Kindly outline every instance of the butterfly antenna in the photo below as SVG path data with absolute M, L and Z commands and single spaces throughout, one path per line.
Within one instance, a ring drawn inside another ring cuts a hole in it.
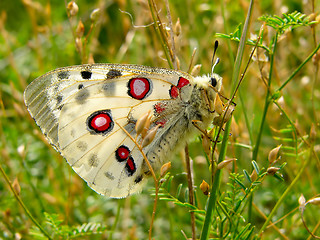
M 215 66 L 219 63 L 220 59 L 218 57 L 214 63 L 214 60 L 215 56 L 218 46 L 218 41 L 216 40 L 215 42 L 213 56 L 212 55 L 211 67 L 212 65 L 211 70 L 211 75 L 213 75 L 214 70 Z

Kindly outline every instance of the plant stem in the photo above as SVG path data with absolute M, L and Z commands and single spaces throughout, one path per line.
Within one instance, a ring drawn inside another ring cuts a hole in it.
M 212 218 L 213 210 L 214 210 L 220 185 L 220 180 L 221 170 L 217 169 L 212 177 L 214 177 L 210 194 L 209 201 L 206 213 L 206 215 L 202 230 L 200 240 L 204 240 L 208 239 Z M 248 29 L 250 19 L 253 5 L 253 0 L 251 0 L 248 11 L 242 34 L 239 45 L 232 76 L 233 89 L 236 91 L 237 85 L 237 81 L 240 71 L 241 63 L 243 56 L 244 49 L 246 36 Z M 224 131 L 224 134 L 222 142 L 219 156 L 218 163 L 224 160 L 227 148 L 228 139 L 231 126 L 231 119 L 226 124 Z M 220 126 L 217 136 L 219 136 L 222 126 Z M 214 164 L 211 164 L 211 167 L 214 168 Z M 235 93 L 234 92 L 231 102 L 233 98 Z M 213 147 L 213 152 L 215 149 Z M 226 111 L 227 113 L 227 108 Z
M 39 229 L 47 238 L 51 240 L 52 239 L 48 233 L 42 227 L 36 220 L 32 215 L 30 211 L 28 209 L 24 204 L 22 200 L 18 194 L 14 189 L 8 177 L 4 171 L 1 165 L 0 166 L 0 171 L 2 174 L 5 180 L 9 186 L 16 199 L 20 205 L 24 210 L 27 215 L 28 215 L 31 220 Z
M 210 191 L 210 195 L 206 212 L 206 215 L 202 230 L 200 240 L 204 240 L 208 239 L 209 235 L 209 230 L 211 225 L 213 210 L 215 209 L 215 205 L 217 200 L 218 191 L 220 187 L 220 180 L 221 170 L 217 169 L 214 175 L 214 177 L 211 190 Z M 225 157 L 229 135 L 229 133 L 231 126 L 231 121 L 228 121 L 226 125 L 222 142 L 221 150 L 220 151 L 219 158 L 218 162 L 222 162 Z
M 155 185 L 156 185 L 155 188 L 155 194 L 154 203 L 152 215 L 149 231 L 149 240 L 153 239 L 152 238 L 152 230 L 155 217 L 156 210 L 157 206 L 158 197 L 159 189 L 158 180 Z
M 162 46 L 167 60 L 170 67 L 170 68 L 174 68 L 172 61 L 173 57 L 172 56 L 172 51 L 170 51 L 169 45 L 167 40 L 166 37 L 166 33 L 164 32 L 161 20 L 158 14 L 158 11 L 155 4 L 154 0 L 148 0 L 148 3 L 154 24 L 155 31 L 161 41 Z
M 279 199 L 274 207 L 270 213 L 267 219 L 261 228 L 258 234 L 259 235 L 261 235 L 266 228 L 271 219 L 276 212 L 277 210 L 284 200 L 284 199 L 292 189 L 294 186 L 298 181 L 306 168 L 310 163 L 312 158 L 312 154 L 310 154 L 310 155 L 303 165 L 300 169 L 300 170 L 294 179 L 291 183 L 286 189 L 285 191 Z
M 320 48 L 320 43 L 314 50 L 306 59 L 305 61 L 300 64 L 297 68 L 289 77 L 278 89 L 276 92 L 278 92 L 282 90 L 293 78 L 302 68 L 317 52 Z
M 270 102 L 269 95 L 270 97 L 270 91 L 269 91 L 271 84 L 273 70 L 274 62 L 274 56 L 277 44 L 278 34 L 278 32 L 275 36 L 273 50 L 271 54 L 270 64 L 270 68 L 268 82 L 268 87 L 265 99 L 265 103 L 262 117 L 260 125 L 258 134 L 255 145 L 253 149 L 252 158 L 252 160 L 257 161 L 257 157 L 260 144 L 263 130 L 264 125 L 266 118 L 267 113 Z
M 116 216 L 113 224 L 110 231 L 108 239 L 111 240 L 112 240 L 114 231 L 115 231 L 118 221 L 119 223 L 120 213 L 122 208 L 124 204 L 124 201 L 121 199 L 122 200 L 118 201 L 118 206 Z
M 151 240 L 152 234 L 152 230 L 155 216 L 157 203 L 158 197 L 159 188 L 160 188 L 158 179 L 157 178 L 150 163 L 145 154 L 143 151 L 142 146 L 138 144 L 138 143 L 130 134 L 127 130 L 125 130 L 123 126 L 122 126 L 117 122 L 115 122 L 125 133 L 135 144 L 138 148 L 142 155 L 149 169 L 154 180 L 155 188 L 156 189 L 155 194 L 154 204 L 153 208 L 152 217 L 149 230 L 149 239 Z
M 188 149 L 188 145 L 186 143 L 185 150 L 185 157 L 187 173 L 188 182 L 189 196 L 189 203 L 192 205 L 194 205 L 194 199 L 193 180 L 193 176 L 191 168 L 189 153 Z M 192 236 L 192 240 L 195 240 L 196 238 L 195 218 L 195 215 L 193 211 L 190 211 L 191 218 Z

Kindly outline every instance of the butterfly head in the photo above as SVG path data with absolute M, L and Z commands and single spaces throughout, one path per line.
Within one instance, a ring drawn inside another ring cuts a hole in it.
M 215 90 L 220 91 L 222 84 L 222 77 L 215 73 L 212 73 L 209 77 L 208 75 L 209 81 L 209 86 L 214 88 Z
M 193 96 L 191 96 L 192 101 L 195 107 L 196 106 L 197 106 L 198 112 L 202 117 L 201 118 L 202 120 L 211 121 L 213 117 L 214 112 L 214 104 L 216 96 L 220 90 L 222 85 L 222 77 L 215 73 L 213 73 L 209 75 L 199 76 L 194 79 L 195 85 L 195 91 L 193 91 Z
M 195 81 L 196 85 L 200 86 L 208 91 L 209 91 L 210 88 L 213 92 L 217 92 L 220 91 L 222 84 L 222 77 L 219 75 L 215 73 L 211 73 L 213 74 L 195 77 Z

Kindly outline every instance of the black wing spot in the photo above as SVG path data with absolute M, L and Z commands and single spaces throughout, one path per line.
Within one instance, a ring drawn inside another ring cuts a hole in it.
M 139 175 L 139 177 L 138 175 L 134 181 L 136 184 L 140 183 L 141 182 L 143 178 L 142 175 Z
M 61 71 L 60 73 L 59 71 L 57 75 L 59 79 L 63 80 L 64 79 L 68 79 L 70 76 L 70 72 L 68 71 Z
M 92 72 L 87 70 L 85 71 L 81 71 L 81 75 L 83 79 L 90 79 L 92 75 Z
M 115 178 L 112 173 L 108 172 L 106 172 L 104 173 L 107 178 L 111 180 L 114 180 Z
M 97 155 L 98 154 L 93 154 L 89 157 L 88 161 L 88 165 L 92 167 L 97 167 L 99 163 L 99 159 Z
M 77 103 L 82 104 L 84 104 L 87 98 L 88 99 L 90 95 L 90 94 L 88 90 L 84 88 L 82 88 L 77 94 L 75 98 L 77 102 Z
M 78 141 L 76 145 L 79 150 L 84 152 L 85 151 L 86 151 L 88 146 L 86 142 L 82 141 L 79 141 L 79 143 Z
M 111 69 L 106 75 L 107 79 L 111 79 L 122 76 L 122 74 L 119 70 L 113 69 Z
M 107 81 L 103 84 L 102 88 L 104 95 L 108 97 L 111 96 L 113 96 L 115 94 L 116 86 L 114 81 Z
M 57 105 L 58 105 L 62 102 L 63 96 L 62 95 L 58 95 L 56 99 L 57 101 Z

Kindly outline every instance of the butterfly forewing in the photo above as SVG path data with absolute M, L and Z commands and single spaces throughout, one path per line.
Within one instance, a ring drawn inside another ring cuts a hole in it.
M 26 104 L 30 113 L 50 142 L 66 159 L 76 172 L 87 182 L 90 187 L 99 193 L 113 197 L 124 197 L 139 190 L 146 176 L 149 172 L 145 165 L 143 157 L 133 141 L 129 137 L 119 126 L 120 125 L 135 138 L 135 124 L 138 118 L 150 110 L 152 115 L 152 127 L 160 123 L 161 127 L 157 133 L 159 139 L 164 132 L 169 132 L 169 127 L 182 117 L 181 106 L 183 97 L 188 100 L 192 90 L 189 86 L 192 81 L 192 77 L 185 73 L 171 70 L 133 65 L 99 64 L 94 64 L 61 68 L 48 73 L 34 80 L 27 88 L 24 95 Z M 152 152 L 157 147 L 152 145 L 149 156 L 160 156 Z M 154 162 L 151 158 L 154 167 L 159 167 L 161 162 Z M 182 86 L 185 93 L 180 95 Z

